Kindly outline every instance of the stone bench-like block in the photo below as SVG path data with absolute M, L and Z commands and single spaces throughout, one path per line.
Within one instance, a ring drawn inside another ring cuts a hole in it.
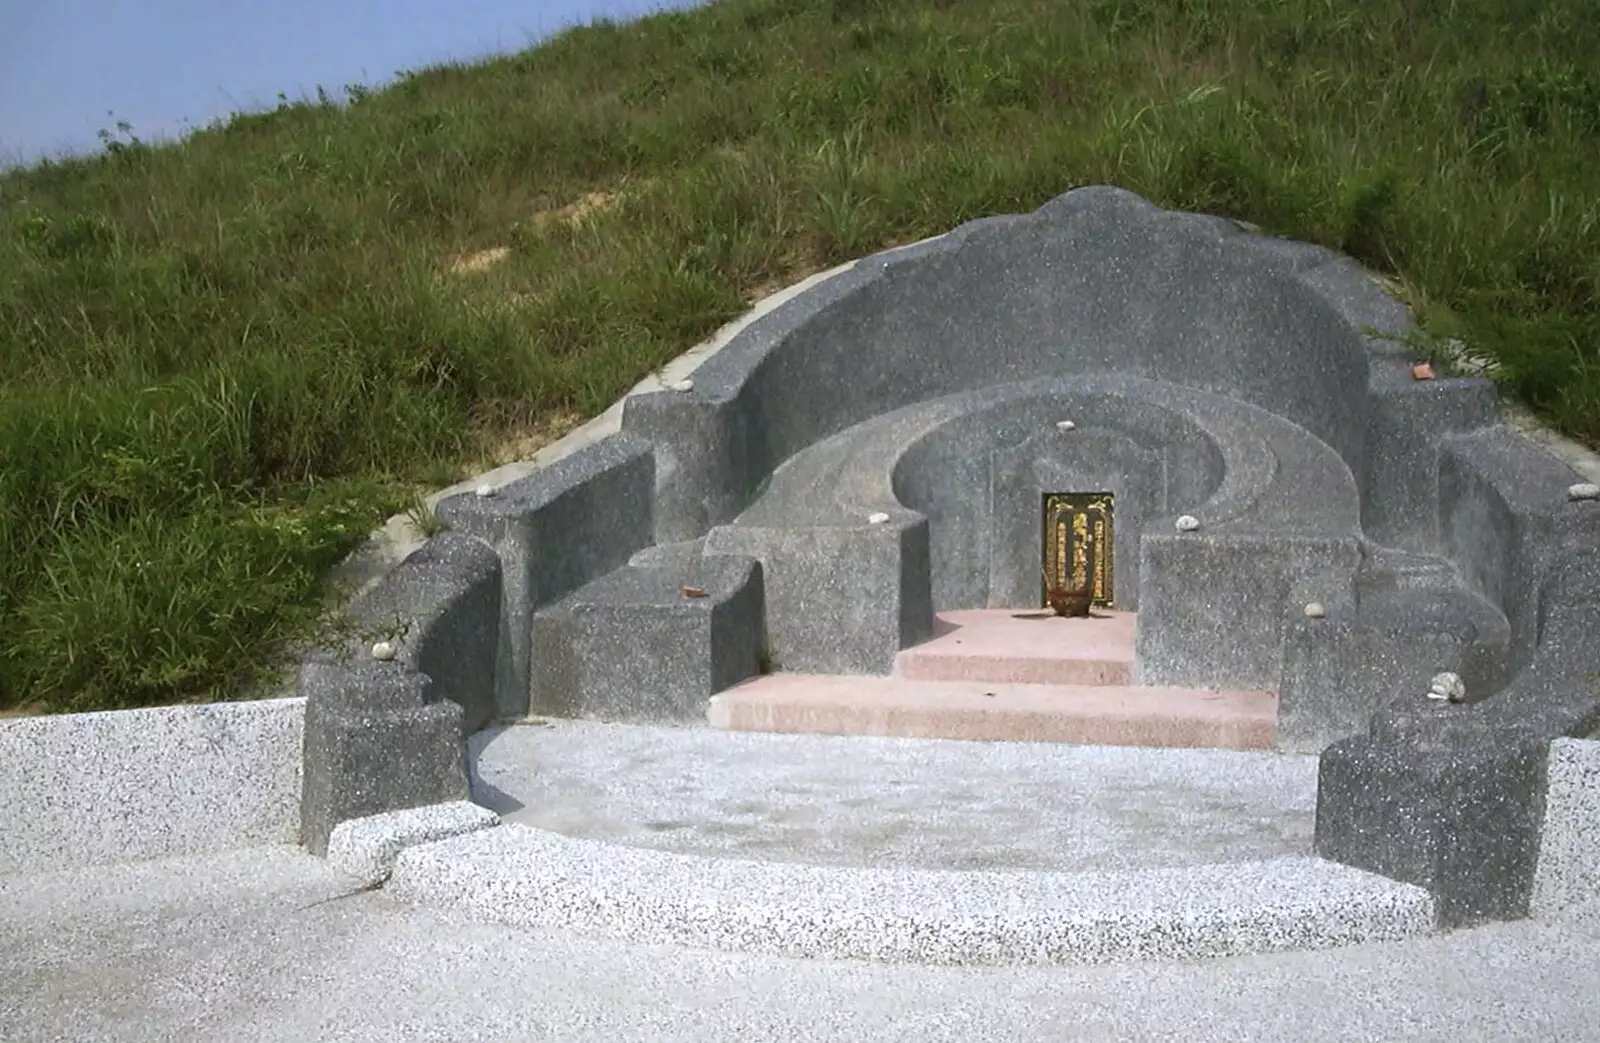
M 713 556 L 692 561 L 622 568 L 583 587 L 533 618 L 531 704 L 535 713 L 616 720 L 680 722 L 702 720 L 710 696 L 759 672 L 763 637 L 761 565 L 748 558 Z M 686 596 L 684 588 L 704 591 L 704 596 Z
M 1447 671 L 1461 675 L 1472 702 L 1492 696 L 1503 684 L 1503 669 L 1510 637 L 1505 618 L 1478 595 L 1454 585 L 1391 592 L 1368 598 L 1356 607 L 1333 606 L 1326 618 L 1308 619 L 1291 611 L 1285 634 L 1279 741 L 1287 749 L 1316 752 L 1338 739 L 1364 733 L 1372 714 L 1395 700 L 1427 693 L 1433 675 Z
M 1350 582 L 1360 560 L 1360 546 L 1355 538 L 1310 538 L 1198 533 L 1174 534 L 1146 531 L 1141 542 L 1141 587 L 1134 671 L 1135 684 L 1276 690 L 1280 681 L 1284 620 L 1307 601 L 1336 603 L 1349 600 Z
M 928 524 L 920 515 L 898 508 L 885 523 L 814 525 L 797 529 L 735 524 L 713 530 L 706 542 L 720 553 L 742 554 L 762 561 L 765 590 L 765 621 L 769 655 L 773 669 L 824 673 L 889 674 L 900 650 L 932 636 L 933 614 L 929 584 Z

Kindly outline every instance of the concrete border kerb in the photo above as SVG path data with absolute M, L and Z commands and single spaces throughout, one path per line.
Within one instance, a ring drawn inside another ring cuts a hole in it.
M 1168 869 L 1115 872 L 1005 872 L 833 867 L 686 855 L 582 839 L 508 823 L 490 831 L 406 849 L 396 859 L 387 892 L 404 900 L 457 910 L 475 918 L 516 926 L 583 930 L 624 940 L 822 959 L 858 959 L 952 965 L 1099 964 L 1136 960 L 1184 960 L 1397 940 L 1429 932 L 1433 922 L 1432 900 L 1424 890 L 1312 858 L 1290 858 Z
M 388 880 L 400 851 L 411 847 L 440 841 L 500 825 L 499 815 L 469 801 L 456 801 L 344 821 L 332 830 L 327 853 L 327 860 L 368 887 Z

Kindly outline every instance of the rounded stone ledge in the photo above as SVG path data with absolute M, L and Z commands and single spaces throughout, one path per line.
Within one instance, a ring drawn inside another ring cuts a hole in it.
M 1123 414 L 1154 418 L 1188 438 L 1203 438 L 1219 456 L 1221 477 L 1198 502 L 1186 505 L 1206 519 L 1208 529 L 1332 535 L 1358 531 L 1359 499 L 1347 469 L 1331 449 L 1294 424 L 1244 401 L 1150 379 L 1119 374 L 1090 375 L 996 385 L 917 403 L 871 418 L 801 450 L 780 468 L 754 503 L 726 528 L 746 526 L 805 527 L 854 523 L 874 512 L 918 511 L 919 505 L 906 501 L 900 490 L 917 483 L 920 462 L 940 440 L 952 439 L 980 448 L 971 428 L 1045 430 L 1064 411 L 1079 415 L 1073 435 L 1080 438 L 1097 425 L 1121 435 L 1138 433 Z
M 396 856 L 406 848 L 442 840 L 497 826 L 500 821 L 498 814 L 468 801 L 454 801 L 344 821 L 335 827 L 330 836 L 326 858 L 335 867 L 369 885 L 380 883 L 390 877 Z
M 424 504 L 435 509 L 444 499 L 487 488 L 496 496 L 504 486 L 534 474 L 583 449 L 623 430 L 623 415 L 628 401 L 638 396 L 667 391 L 670 384 L 691 378 L 698 368 L 750 328 L 797 299 L 820 286 L 878 258 L 888 258 L 932 244 L 948 236 L 948 231 L 916 243 L 849 261 L 812 275 L 764 297 L 711 335 L 642 380 L 600 414 L 525 458 L 500 465 L 428 494 Z M 333 568 L 333 576 L 358 593 L 376 584 L 427 541 L 408 514 L 394 514 L 370 535 L 364 544 Z
M 1310 857 L 1139 871 L 1063 873 L 870 869 L 724 859 L 613 845 L 508 823 L 497 829 L 401 851 L 389 882 L 390 895 L 419 904 L 450 908 L 481 920 L 521 927 L 579 930 L 622 940 L 820 959 L 854 959 L 946 965 L 1097 964 L 1156 959 L 1195 959 L 1398 940 L 1432 931 L 1434 902 L 1422 889 Z

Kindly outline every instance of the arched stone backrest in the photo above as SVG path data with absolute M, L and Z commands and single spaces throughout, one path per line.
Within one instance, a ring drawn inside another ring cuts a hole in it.
M 750 325 L 696 371 L 693 394 L 638 395 L 625 414 L 624 427 L 686 456 L 663 467 L 660 540 L 693 538 L 745 507 L 762 478 L 791 455 L 854 424 L 914 403 L 1004 383 L 1103 374 L 1144 377 L 1227 395 L 1260 406 L 1304 428 L 1333 448 L 1359 476 L 1364 470 L 1370 364 L 1362 336 L 1350 322 L 1350 301 L 1332 302 L 1301 275 L 1343 262 L 1324 249 L 1246 235 L 1229 221 L 1163 211 L 1127 191 L 1097 185 L 1069 192 L 1030 215 L 973 222 L 936 241 L 867 260 Z

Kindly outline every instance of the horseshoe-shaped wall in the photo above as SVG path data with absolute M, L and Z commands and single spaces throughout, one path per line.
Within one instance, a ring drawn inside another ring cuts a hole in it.
M 1017 604 L 1031 583 L 1040 492 L 1088 486 L 1117 493 L 1116 586 L 1121 605 L 1137 609 L 1136 676 L 1143 683 L 1275 688 L 1282 744 L 1324 751 L 1318 852 L 1431 888 L 1451 923 L 1524 911 L 1539 832 L 1538 767 L 1549 739 L 1600 725 L 1600 509 L 1567 498 L 1574 471 L 1499 420 L 1494 388 L 1482 379 L 1414 380 L 1404 347 L 1409 313 L 1352 262 L 1317 247 L 1257 236 L 1224 219 L 1163 211 L 1127 192 L 1099 185 L 1069 192 L 1031 214 L 972 222 L 939 239 L 866 259 L 764 313 L 696 367 L 691 384 L 628 397 L 618 432 L 487 496 L 452 496 L 438 510 L 449 529 L 385 577 L 356 607 L 377 617 L 399 612 L 416 624 L 393 662 L 308 663 L 304 831 L 315 851 L 336 820 L 465 795 L 460 734 L 529 711 L 659 720 L 702 720 L 706 698 L 761 668 L 885 672 L 896 651 L 928 635 L 936 609 Z M 1461 673 L 1471 697 L 1467 706 L 1426 701 L 1428 677 L 1440 669 Z M 1196 532 L 1175 531 L 1180 512 L 1201 520 Z

